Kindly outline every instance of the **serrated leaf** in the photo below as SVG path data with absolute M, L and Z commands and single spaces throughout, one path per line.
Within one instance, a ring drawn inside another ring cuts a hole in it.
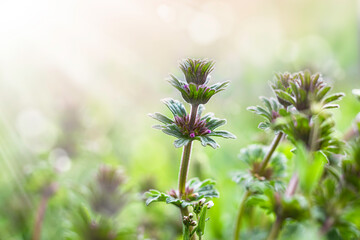
M 165 105 L 167 106 L 174 116 L 179 116 L 181 117 L 187 115 L 186 110 L 184 106 L 181 102 L 170 98 L 167 98 L 162 100 Z
M 219 130 L 221 131 L 214 131 L 209 134 L 206 135 L 209 136 L 214 136 L 226 138 L 236 139 L 236 136 L 229 132 L 224 130 Z
M 186 145 L 191 141 L 190 139 L 182 138 L 178 138 L 178 139 L 174 141 L 174 146 L 177 148 L 179 148 Z
M 221 126 L 226 124 L 226 120 L 225 119 L 211 118 L 212 119 L 207 119 L 207 122 L 206 127 L 212 131 L 217 128 Z
M 219 147 L 220 147 L 213 139 L 205 135 L 203 136 L 199 136 L 199 138 L 201 142 L 201 144 L 205 147 L 207 145 L 208 145 L 215 149 Z
M 150 117 L 154 118 L 154 119 L 159 121 L 165 124 L 170 124 L 174 123 L 174 121 L 165 116 L 160 113 L 157 113 L 157 112 L 153 114 L 149 114 Z

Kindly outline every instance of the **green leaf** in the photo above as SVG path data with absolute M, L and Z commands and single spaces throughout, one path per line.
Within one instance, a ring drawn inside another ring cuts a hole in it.
M 331 88 L 332 87 L 328 86 L 323 88 L 317 93 L 317 101 L 321 101 L 325 96 L 331 89 Z
M 174 123 L 174 121 L 165 116 L 160 113 L 157 113 L 157 112 L 153 114 L 149 114 L 149 116 L 165 124 L 170 124 Z
M 206 215 L 207 211 L 207 207 L 205 206 L 203 206 L 199 215 L 199 219 L 198 224 L 196 230 L 196 232 L 199 237 L 203 235 L 204 235 L 205 231 Z
M 211 86 L 210 85 L 210 89 L 216 90 L 215 91 L 216 93 L 221 91 L 224 90 L 225 90 L 225 88 L 229 85 L 230 81 L 224 81 L 226 82 L 217 83 Z
M 205 135 L 203 136 L 199 136 L 198 138 L 200 139 L 201 143 L 204 147 L 207 145 L 208 145 L 215 149 L 219 147 L 220 147 L 213 139 Z
M 306 151 L 304 146 L 297 146 L 297 148 L 295 160 L 299 174 L 299 178 L 300 186 L 306 194 L 310 194 L 318 184 L 324 170 L 324 167 L 327 162 L 327 157 L 320 151 L 316 152 L 312 154 L 307 152 Z
M 288 102 L 293 105 L 295 105 L 295 101 L 292 96 L 288 93 L 280 90 L 275 90 L 275 92 L 279 99 L 280 98 L 284 100 L 284 101 Z
M 166 198 L 170 197 L 166 194 L 165 194 L 153 189 L 149 190 L 151 191 L 145 193 L 146 198 L 147 196 L 146 203 L 147 206 L 154 202 L 157 202 L 166 201 Z
M 179 148 L 188 144 L 188 143 L 192 140 L 184 138 L 180 138 L 174 141 L 174 146 L 177 148 Z
M 226 124 L 226 120 L 225 119 L 211 118 L 209 119 L 208 117 L 206 127 L 212 131 L 217 128 L 221 126 Z
M 199 195 L 197 199 L 203 198 L 212 198 L 216 197 L 217 198 L 219 197 L 219 193 L 215 188 L 215 186 L 216 182 L 210 179 L 207 179 L 203 181 L 201 181 L 197 178 L 192 178 L 187 182 L 186 186 L 193 189 L 193 192 L 195 192 Z
M 209 134 L 206 135 L 209 136 L 216 136 L 225 138 L 236 139 L 236 136 L 229 132 L 224 130 L 219 130 L 221 131 L 214 131 Z
M 271 125 L 270 122 L 261 122 L 260 124 L 259 122 L 258 128 L 264 130 L 265 130 L 269 129 Z
M 252 206 L 257 206 L 261 208 L 266 210 L 269 214 L 270 213 L 273 211 L 273 207 L 271 203 L 271 200 L 267 195 L 263 194 L 258 194 L 256 195 L 251 195 L 248 199 L 246 203 L 247 205 Z
M 174 116 L 179 116 L 181 117 L 187 115 L 186 110 L 184 106 L 181 102 L 170 98 L 167 98 L 162 100 L 165 105 L 167 106 Z
M 253 107 L 248 107 L 247 110 L 254 112 L 254 113 L 262 116 L 271 121 L 272 118 L 271 113 L 270 113 L 266 110 L 260 106 L 251 106 Z
M 161 130 L 165 133 L 172 136 L 179 138 L 183 138 L 183 134 L 179 131 L 178 127 L 174 124 L 170 124 L 172 125 L 167 125 L 162 128 Z
M 342 93 L 335 93 L 337 94 L 333 94 L 327 97 L 323 100 L 324 105 L 325 104 L 335 101 L 339 100 L 346 94 Z

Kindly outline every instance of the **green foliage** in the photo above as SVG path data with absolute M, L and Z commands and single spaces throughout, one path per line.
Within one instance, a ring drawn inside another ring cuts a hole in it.
M 325 82 L 322 78 L 320 74 L 315 74 L 313 75 L 308 71 L 301 72 L 292 74 L 287 73 L 283 74 L 276 74 L 276 77 L 273 82 L 272 87 L 279 101 L 282 105 L 286 107 L 293 106 L 297 111 L 304 112 L 311 115 L 316 114 L 323 109 L 336 108 L 340 107 L 332 102 L 342 99 L 341 98 L 345 95 L 343 93 L 339 93 L 328 95 L 328 94 L 331 89 Z
M 72 213 L 70 217 L 71 221 L 71 225 L 69 230 L 67 239 L 86 240 L 118 240 L 134 238 L 134 232 L 129 229 L 125 230 L 115 219 L 125 205 L 128 195 L 122 189 L 124 183 L 125 177 L 123 172 L 116 168 L 104 165 L 99 168 L 98 173 L 94 182 L 88 188 L 88 195 L 85 196 L 89 203 L 88 207 L 84 204 L 76 208 Z
M 190 206 L 194 206 L 200 200 L 204 198 L 206 199 L 217 198 L 219 197 L 219 193 L 215 188 L 215 181 L 208 179 L 201 181 L 197 178 L 193 178 L 188 181 L 186 185 L 186 192 L 184 196 L 180 199 L 177 192 L 173 190 L 167 193 L 160 192 L 152 189 L 145 193 L 146 205 L 148 205 L 154 202 L 164 202 L 168 204 L 172 204 L 178 207 L 183 208 Z
M 226 81 L 221 83 L 217 83 L 213 85 L 209 86 L 203 85 L 197 85 L 194 83 L 190 83 L 188 84 L 182 81 L 178 80 L 175 76 L 171 75 L 171 79 L 169 81 L 170 84 L 175 88 L 180 91 L 180 92 L 182 96 L 185 101 L 191 104 L 206 104 L 210 99 L 213 96 L 219 92 L 223 91 L 229 85 L 229 81 Z
M 175 76 L 171 75 L 169 82 L 173 87 L 179 90 L 184 100 L 189 103 L 197 105 L 201 104 L 205 104 L 209 101 L 212 96 L 221 91 L 225 90 L 229 83 L 229 80 L 221 83 L 217 83 L 211 86 L 207 86 L 210 78 L 209 74 L 211 73 L 214 68 L 214 62 L 207 60 L 200 60 L 186 59 L 180 63 L 180 68 L 185 76 L 186 82 L 178 80 Z
M 92 217 L 90 212 L 85 206 L 81 206 L 72 214 L 72 222 L 73 224 L 71 228 L 72 232 L 68 232 L 66 239 L 71 240 L 123 240 L 133 238 L 135 235 L 129 232 L 123 231 L 118 230 L 116 224 L 110 219 L 102 218 L 104 217 L 96 218 Z
M 174 117 L 174 120 L 170 119 L 163 115 L 159 113 L 152 114 L 148 115 L 164 124 L 162 125 L 155 125 L 154 128 L 161 130 L 168 135 L 173 136 L 177 138 L 174 143 L 175 147 L 179 148 L 186 145 L 191 141 L 196 140 L 200 141 L 203 146 L 209 145 L 215 149 L 220 146 L 216 142 L 212 137 L 218 137 L 235 139 L 236 137 L 228 131 L 220 130 L 215 130 L 219 127 L 226 124 L 226 120 L 222 119 L 215 118 L 213 113 L 209 113 L 201 117 L 198 110 L 198 115 L 196 119 L 194 124 L 195 128 L 189 128 L 190 117 L 187 113 L 185 108 L 183 104 L 177 100 L 169 99 L 164 99 L 163 101 L 172 113 Z M 193 132 L 194 136 L 191 135 Z
M 262 194 L 253 195 L 248 199 L 247 204 L 251 206 L 258 206 L 264 209 L 268 214 L 273 213 L 285 220 L 285 219 L 300 220 L 306 219 L 310 215 L 309 208 L 309 204 L 307 200 L 303 197 L 299 195 L 295 195 L 290 197 L 279 193 L 275 193 L 270 189 L 268 189 Z
M 274 153 L 267 167 L 261 173 L 260 169 L 262 162 L 266 154 L 269 150 L 269 147 L 258 145 L 250 145 L 240 151 L 238 158 L 246 165 L 245 169 L 234 174 L 233 179 L 236 183 L 240 184 L 253 193 L 261 193 L 267 188 L 271 188 L 278 191 L 284 188 L 281 178 L 284 177 L 285 171 L 285 166 L 287 159 L 283 154 L 279 153 Z
M 311 118 L 301 113 L 292 113 L 281 111 L 282 118 L 277 121 L 277 127 L 287 134 L 287 138 L 296 146 L 298 142 L 304 145 L 308 150 L 315 151 L 322 151 L 328 156 L 335 153 L 340 153 L 342 145 L 342 142 L 334 137 L 334 123 L 332 119 L 330 114 L 324 112 L 318 115 Z
M 315 152 L 307 152 L 304 146 L 301 145 L 296 148 L 295 162 L 297 171 L 299 175 L 299 183 L 301 188 L 305 194 L 310 194 L 317 185 L 318 187 L 319 181 L 324 171 L 324 167 L 328 162 L 327 158 L 323 152 L 319 151 Z
M 260 98 L 263 103 L 265 107 L 266 108 L 259 106 L 253 106 L 248 108 L 248 110 L 253 112 L 256 114 L 261 116 L 265 118 L 265 121 L 261 122 L 258 127 L 259 128 L 265 130 L 270 129 L 275 130 L 275 126 L 274 124 L 276 120 L 280 115 L 279 112 L 282 107 L 276 100 L 276 99 L 272 98 L 268 99 L 264 97 Z
M 214 67 L 214 61 L 204 59 L 204 60 L 195 59 L 187 58 L 180 63 L 180 68 L 184 74 L 187 82 L 188 84 L 193 83 L 197 85 L 207 84 L 209 74 L 213 71 Z

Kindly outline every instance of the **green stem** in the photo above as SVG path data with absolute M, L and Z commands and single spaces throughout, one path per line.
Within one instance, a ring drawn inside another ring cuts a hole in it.
M 42 225 L 43 223 L 44 217 L 48 203 L 49 196 L 44 195 L 42 198 L 37 211 L 36 213 L 36 217 L 35 221 L 34 230 L 32 237 L 32 240 L 39 240 L 41 236 Z
M 290 181 L 285 193 L 285 196 L 290 197 L 294 195 L 296 191 L 298 185 L 299 179 L 299 177 L 297 173 L 295 172 L 290 180 Z
M 179 181 L 178 183 L 179 193 L 180 200 L 185 193 L 186 189 L 186 182 L 189 170 L 191 154 L 192 146 L 192 141 L 191 141 L 186 145 L 184 146 L 181 161 L 179 173 Z M 195 122 L 197 115 L 199 105 L 192 105 L 191 108 L 190 119 L 189 124 L 190 128 L 192 128 Z M 189 212 L 186 206 L 185 208 L 181 208 L 181 214 L 182 218 L 189 215 Z M 190 232 L 192 231 L 192 228 L 189 228 Z M 191 239 L 195 239 L 193 236 Z
M 276 240 L 279 234 L 282 227 L 283 221 L 283 219 L 282 218 L 278 216 L 276 219 L 275 223 L 273 225 L 269 235 L 267 239 L 268 240 Z
M 325 235 L 327 234 L 334 224 L 335 223 L 335 219 L 332 217 L 327 217 L 326 220 L 322 226 L 321 230 L 320 231 L 320 235 L 324 236 Z
M 195 122 L 197 116 L 198 110 L 199 105 L 195 104 L 194 104 L 192 105 L 191 106 L 190 120 L 189 123 L 190 128 L 192 128 Z
M 179 174 L 179 185 L 178 183 L 179 191 L 179 198 L 181 198 L 185 193 L 186 182 L 189 169 L 190 160 L 191 154 L 192 145 L 192 141 L 191 141 L 186 145 L 184 146 L 183 150 L 182 157 Z
M 265 156 L 261 164 L 260 173 L 262 173 L 266 168 L 272 156 L 279 144 L 284 134 L 280 131 L 275 137 L 271 145 L 269 150 Z M 237 220 L 235 224 L 234 239 L 234 240 L 238 240 L 240 235 L 241 222 L 244 214 L 245 204 L 248 197 L 250 197 L 251 193 L 252 192 L 246 191 L 244 195 L 243 199 L 239 207 L 237 218 Z
M 251 192 L 247 190 L 245 193 L 241 202 L 240 205 L 238 212 L 237 219 L 235 227 L 234 238 L 234 240 L 238 240 L 239 238 L 241 225 L 241 221 L 244 214 L 245 207 L 245 203 L 248 198 L 251 194 Z
M 284 134 L 281 132 L 279 132 L 278 135 L 276 135 L 270 147 L 270 149 L 269 151 L 264 158 L 261 164 L 260 173 L 262 173 L 266 168 L 270 160 L 272 155 L 280 142 Z

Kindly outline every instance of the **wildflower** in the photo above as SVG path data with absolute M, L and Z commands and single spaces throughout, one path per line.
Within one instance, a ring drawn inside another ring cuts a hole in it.
M 186 102 L 197 105 L 201 104 L 205 104 L 209 101 L 212 96 L 221 91 L 225 89 L 229 83 L 229 80 L 221 83 L 217 83 L 211 86 L 207 85 L 210 78 L 210 74 L 213 69 L 214 63 L 213 61 L 205 60 L 197 60 L 187 59 L 180 63 L 180 69 L 184 72 L 186 82 L 178 80 L 175 76 L 171 75 L 169 82 L 172 86 L 179 90 L 183 97 Z
M 218 144 L 210 137 L 236 138 L 235 136 L 229 132 L 221 130 L 221 131 L 215 129 L 225 124 L 226 120 L 215 118 L 211 112 L 202 117 L 199 116 L 199 111 L 194 123 L 191 127 L 190 124 L 190 116 L 188 115 L 184 106 L 181 102 L 171 99 L 164 99 L 163 101 L 169 109 L 173 114 L 175 120 L 173 120 L 159 113 L 150 114 L 150 118 L 151 117 L 163 123 L 163 125 L 155 125 L 154 128 L 162 130 L 166 134 L 173 136 L 177 138 L 174 143 L 175 147 L 180 147 L 185 145 L 191 141 L 196 140 L 200 141 L 203 146 L 209 145 L 214 148 L 218 148 Z

